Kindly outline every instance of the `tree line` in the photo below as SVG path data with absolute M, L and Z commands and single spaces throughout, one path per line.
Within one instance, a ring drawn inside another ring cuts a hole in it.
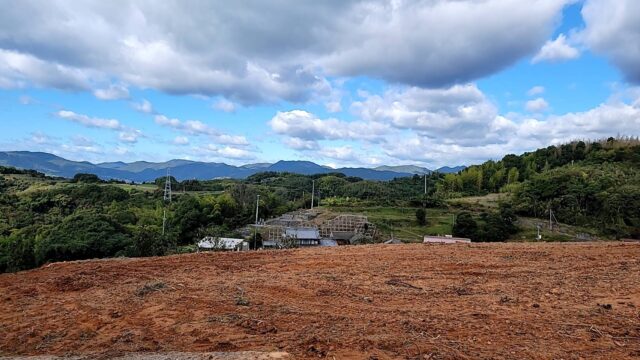
M 509 200 L 516 214 L 535 217 L 547 217 L 552 211 L 560 222 L 572 225 L 586 226 L 616 237 L 640 237 L 640 141 L 636 138 L 610 138 L 593 142 L 577 141 L 557 146 L 553 146 L 520 155 L 507 155 L 500 161 L 488 161 L 480 165 L 472 166 L 457 174 L 448 174 L 437 186 L 436 195 L 442 197 L 453 197 L 483 195 L 492 192 L 507 192 L 513 195 Z
M 314 203 L 334 207 L 399 206 L 416 208 L 416 222 L 422 226 L 429 221 L 423 209 L 429 207 L 445 207 L 447 198 L 503 191 L 512 194 L 496 212 L 458 214 L 454 234 L 478 241 L 503 241 L 515 232 L 515 215 L 546 217 L 550 209 L 564 223 L 593 227 L 617 237 L 640 237 L 640 145 L 637 139 L 611 138 L 602 141 L 586 142 L 580 141 L 546 148 L 520 155 L 508 155 L 499 161 L 488 161 L 455 174 L 433 174 L 399 178 L 385 182 L 369 181 L 336 173 L 313 175 L 267 172 L 256 174 L 242 180 L 231 179 L 170 181 L 177 194 L 170 204 L 163 200 L 165 178 L 156 179 L 154 188 L 124 185 L 114 181 L 106 182 L 91 174 L 79 174 L 69 180 L 49 177 L 36 171 L 0 167 L 0 271 L 14 271 L 36 267 L 48 262 L 114 256 L 157 256 L 175 252 L 207 235 L 239 236 L 235 230 L 255 220 L 256 197 L 260 194 L 259 215 L 264 219 L 297 209 L 310 207 L 312 183 L 315 188 Z M 163 216 L 166 210 L 167 217 L 163 235 Z

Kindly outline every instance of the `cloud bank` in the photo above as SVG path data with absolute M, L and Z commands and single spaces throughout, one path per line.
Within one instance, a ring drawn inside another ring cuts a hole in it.
M 96 96 L 102 99 L 126 98 L 128 94 L 122 86 L 109 85 L 114 79 L 124 84 L 178 94 L 218 95 L 241 105 L 280 101 L 303 102 L 318 96 L 328 96 L 332 91 L 326 76 L 367 76 L 395 83 L 424 87 L 438 87 L 467 82 L 503 69 L 523 57 L 534 53 L 548 38 L 567 0 L 532 0 L 524 6 L 521 0 L 396 1 L 368 0 L 303 2 L 298 1 L 188 2 L 169 0 L 159 3 L 141 0 L 124 3 L 107 3 L 95 0 L 82 2 L 25 0 L 18 2 L 2 0 L 0 16 L 0 87 L 15 87 L 31 85 L 76 90 L 95 89 Z

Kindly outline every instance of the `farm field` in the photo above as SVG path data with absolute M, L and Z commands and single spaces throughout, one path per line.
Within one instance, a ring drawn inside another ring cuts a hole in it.
M 139 356 L 152 354 L 241 352 L 288 353 L 292 358 L 367 359 L 473 359 L 481 358 L 556 359 L 623 359 L 640 357 L 640 244 L 603 242 L 599 243 L 515 243 L 438 246 L 418 244 L 402 245 L 374 245 L 235 253 L 203 253 L 151 258 L 99 260 L 57 263 L 29 271 L 0 275 L 0 356 L 52 355 L 63 356 Z
M 418 208 L 406 207 L 328 207 L 333 213 L 349 213 L 362 214 L 367 216 L 371 222 L 377 225 L 383 241 L 389 239 L 391 235 L 409 242 L 422 242 L 424 234 L 435 235 L 452 234 L 453 219 L 454 213 L 450 212 L 446 209 L 426 209 L 426 214 L 427 224 L 423 226 L 418 225 L 416 221 L 415 212 Z

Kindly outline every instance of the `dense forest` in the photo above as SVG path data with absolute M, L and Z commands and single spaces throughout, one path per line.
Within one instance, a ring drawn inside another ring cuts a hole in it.
M 254 175 L 245 180 L 177 181 L 170 177 L 174 194 L 172 202 L 165 202 L 162 195 L 166 178 L 157 179 L 155 184 L 135 185 L 103 181 L 91 174 L 79 174 L 69 180 L 49 177 L 34 171 L 0 167 L 0 220 L 0 271 L 12 271 L 31 268 L 49 262 L 113 256 L 145 256 L 162 255 L 193 243 L 204 236 L 216 235 L 239 236 L 234 230 L 254 222 L 256 199 L 260 194 L 259 215 L 264 219 L 297 209 L 310 207 L 312 183 L 316 186 L 315 205 L 327 203 L 371 204 L 407 202 L 420 204 L 425 201 L 423 190 L 424 183 L 433 190 L 441 175 L 435 174 L 425 177 L 402 178 L 383 183 L 335 174 L 307 176 L 285 173 L 262 173 Z M 167 213 L 166 230 L 162 235 L 163 213 Z
M 254 221 L 257 195 L 260 195 L 259 214 L 264 219 L 297 209 L 310 207 L 312 186 L 316 188 L 315 204 L 330 207 L 405 207 L 416 209 L 414 220 L 420 225 L 428 222 L 423 208 L 448 208 L 448 199 L 499 192 L 510 194 L 495 211 L 457 211 L 457 221 L 453 229 L 454 235 L 469 237 L 476 241 L 504 241 L 517 232 L 516 215 L 543 218 L 551 212 L 562 223 L 586 226 L 615 237 L 640 237 L 640 142 L 634 139 L 611 139 L 589 142 L 578 141 L 519 155 L 508 155 L 499 161 L 488 161 L 455 174 L 437 174 L 399 178 L 387 182 L 369 181 L 336 173 L 307 176 L 287 173 L 263 172 L 242 180 L 220 179 L 206 181 L 188 180 L 180 182 L 171 177 L 174 200 L 169 203 L 163 200 L 164 177 L 151 184 L 127 184 L 115 181 L 106 182 L 91 174 L 78 174 L 72 179 L 53 178 L 35 171 L 0 167 L 0 272 L 32 268 L 48 262 L 114 256 L 154 256 L 183 250 L 200 238 L 209 235 L 240 236 L 236 230 Z M 166 209 L 167 219 L 163 235 L 163 215 Z
M 592 227 L 617 237 L 640 237 L 640 140 L 632 138 L 609 138 L 605 140 L 591 142 L 577 141 L 557 146 L 553 146 L 520 155 L 507 155 L 500 161 L 488 161 L 480 165 L 472 166 L 457 174 L 448 174 L 437 185 L 436 196 L 442 198 L 481 195 L 493 192 L 507 192 L 513 194 L 511 201 L 517 214 L 535 217 L 547 217 L 551 213 L 562 223 Z

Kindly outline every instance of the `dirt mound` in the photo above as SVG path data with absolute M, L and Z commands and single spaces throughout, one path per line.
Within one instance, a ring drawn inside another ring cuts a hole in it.
M 240 357 L 243 351 L 257 351 L 259 356 L 274 352 L 290 353 L 295 358 L 378 359 L 441 359 L 512 358 L 619 359 L 640 357 L 640 244 L 626 243 L 577 244 L 378 245 L 237 253 L 204 253 L 158 258 L 109 260 L 60 263 L 27 272 L 0 275 L 0 356 L 50 355 L 85 358 L 129 356 L 133 359 L 179 353 L 189 357 L 223 353 Z

